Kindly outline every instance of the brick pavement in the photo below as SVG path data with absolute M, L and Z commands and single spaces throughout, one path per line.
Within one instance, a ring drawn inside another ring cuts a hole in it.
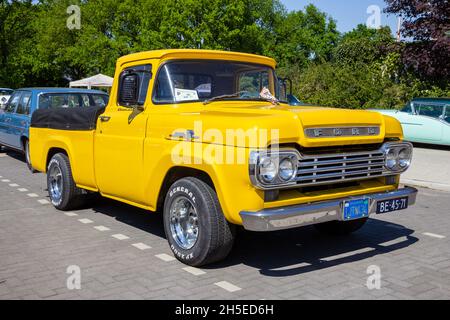
M 373 219 L 360 231 L 348 237 L 332 238 L 320 234 L 311 227 L 272 233 L 239 232 L 236 248 L 226 261 L 200 269 L 189 268 L 175 260 L 166 258 L 172 256 L 164 236 L 161 217 L 112 200 L 100 199 L 87 208 L 69 213 L 59 212 L 43 199 L 48 201 L 44 174 L 29 174 L 21 157 L 13 152 L 0 152 L 0 299 L 450 299 L 450 193 L 421 189 L 417 205 L 403 212 L 380 216 Z M 68 290 L 66 283 L 68 277 L 67 268 L 72 265 L 79 266 L 81 271 L 81 290 Z M 381 289 L 368 290 L 367 285 L 367 267 L 377 265 L 381 271 Z

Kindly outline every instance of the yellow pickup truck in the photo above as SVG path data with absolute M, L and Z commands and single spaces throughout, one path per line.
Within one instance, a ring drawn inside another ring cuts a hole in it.
M 417 190 L 411 187 L 399 188 L 399 176 L 411 165 L 412 145 L 402 141 L 402 128 L 396 119 L 373 112 L 309 106 L 290 106 L 287 102 L 287 81 L 278 78 L 275 72 L 276 63 L 272 58 L 242 53 L 202 50 L 160 50 L 133 54 L 120 58 L 117 63 L 115 78 L 108 105 L 103 109 L 95 107 L 36 111 L 32 117 L 30 133 L 30 155 L 33 169 L 46 173 L 50 200 L 59 210 L 71 210 L 82 204 L 89 194 L 94 193 L 154 212 L 161 212 L 168 242 L 175 256 L 186 265 L 199 266 L 225 259 L 232 248 L 238 226 L 253 231 L 269 231 L 313 225 L 323 232 L 341 235 L 353 232 L 362 227 L 370 215 L 405 209 L 415 203 Z

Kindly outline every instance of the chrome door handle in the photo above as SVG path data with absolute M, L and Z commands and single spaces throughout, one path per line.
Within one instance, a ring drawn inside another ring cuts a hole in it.
M 111 118 L 112 117 L 106 116 L 100 116 L 100 120 L 103 122 L 108 122 Z

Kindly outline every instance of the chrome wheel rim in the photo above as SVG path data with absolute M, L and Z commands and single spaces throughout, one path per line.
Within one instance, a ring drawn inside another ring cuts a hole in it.
M 187 250 L 191 249 L 197 241 L 199 232 L 198 227 L 198 216 L 197 211 L 191 200 L 183 196 L 178 196 L 172 203 L 170 209 L 170 229 L 172 237 L 175 241 L 182 249 Z
M 62 188 L 63 183 L 62 178 L 62 174 L 61 169 L 57 166 L 53 166 L 50 168 L 49 177 L 50 181 L 49 185 L 49 189 L 51 197 L 54 200 L 58 200 L 61 198 L 62 194 Z

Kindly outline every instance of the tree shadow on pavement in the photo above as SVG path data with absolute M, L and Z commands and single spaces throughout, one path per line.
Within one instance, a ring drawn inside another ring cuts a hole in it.
M 282 277 L 300 274 L 362 260 L 379 255 L 383 255 L 410 246 L 417 242 L 418 238 L 411 236 L 415 231 L 402 226 L 375 219 L 370 219 L 363 228 L 351 235 L 342 237 L 334 237 L 323 235 L 312 226 L 287 230 L 264 233 L 245 231 L 240 227 L 233 251 L 224 261 L 203 267 L 207 269 L 219 269 L 241 264 L 258 269 L 261 274 L 272 277 Z M 103 198 L 94 205 L 94 211 L 114 218 L 119 221 L 165 239 L 162 217 L 161 213 L 153 213 L 111 200 Z

